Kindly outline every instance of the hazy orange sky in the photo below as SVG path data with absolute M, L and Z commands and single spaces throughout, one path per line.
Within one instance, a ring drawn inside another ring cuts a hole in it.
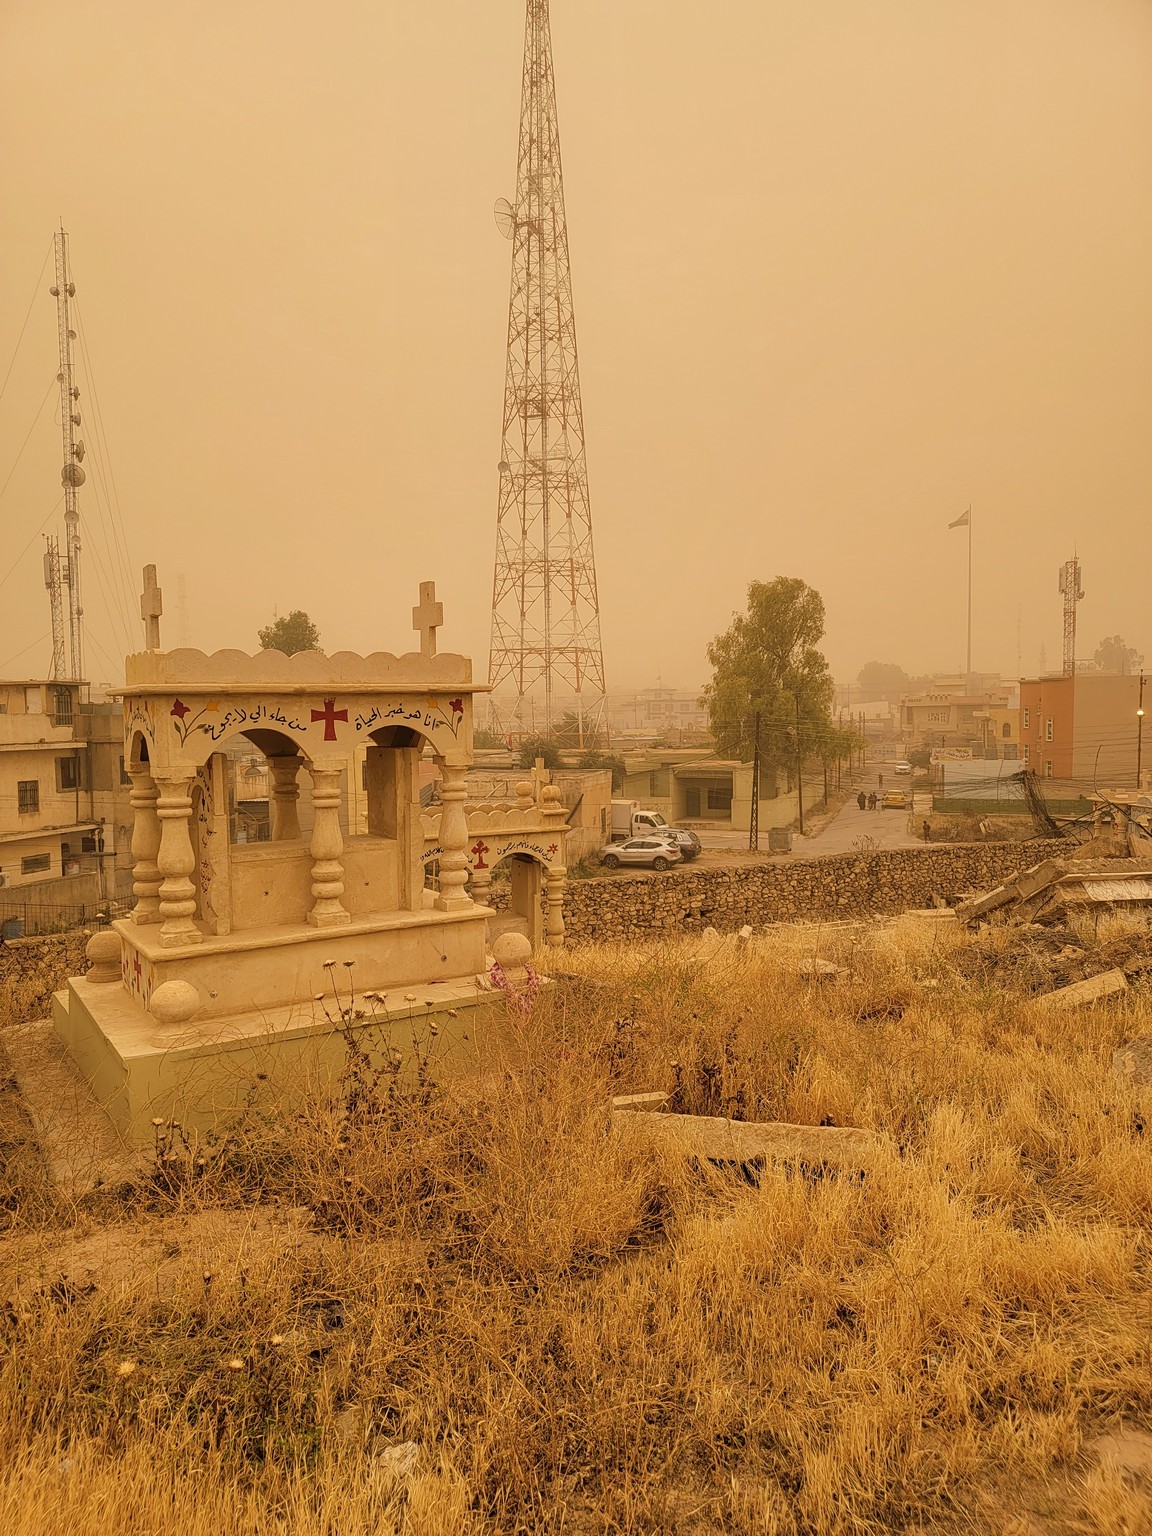
M 829 660 L 841 679 L 875 657 L 918 669 L 963 667 L 965 534 L 946 525 L 972 502 L 976 536 L 976 667 L 1016 672 L 1018 619 L 1024 670 L 1060 657 L 1059 563 L 1078 550 L 1084 569 L 1080 654 L 1116 631 L 1152 658 L 1147 539 L 1152 478 L 1152 3 L 1141 0 L 553 0 L 553 33 L 608 685 L 699 684 L 707 675 L 704 646 L 741 604 L 748 578 L 801 575 L 826 598 Z M 4 0 L 0 10 L 0 378 L 7 367 L 56 223 L 63 217 L 132 568 L 127 603 L 113 581 L 97 474 L 82 495 L 92 678 L 109 680 L 135 619 L 141 563 L 157 562 L 166 599 L 165 644 L 178 640 L 177 577 L 184 575 L 188 643 L 249 648 L 274 607 L 308 609 L 328 649 L 407 649 L 418 581 L 434 577 L 446 606 L 445 648 L 470 650 L 486 671 L 510 256 L 490 209 L 513 191 L 524 8 L 518 0 L 199 1 Z M 53 396 L 2 498 L 1 578 L 33 542 L 0 591 L 0 672 L 43 672 L 50 660 L 38 530 L 60 492 Z M 55 309 L 45 272 L 0 410 L 1 483 L 56 372 Z M 91 389 L 83 377 L 86 442 L 93 448 Z

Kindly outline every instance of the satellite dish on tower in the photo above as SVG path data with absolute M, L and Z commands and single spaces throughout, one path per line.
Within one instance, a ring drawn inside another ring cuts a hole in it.
M 494 207 L 494 218 L 498 229 L 503 237 L 510 240 L 514 238 L 517 221 L 514 209 L 508 200 L 504 198 L 498 198 Z

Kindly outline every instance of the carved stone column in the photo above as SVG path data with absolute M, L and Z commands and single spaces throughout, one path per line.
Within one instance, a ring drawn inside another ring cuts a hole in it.
M 491 886 L 491 872 L 490 868 L 480 869 L 473 868 L 471 876 L 471 896 L 474 904 L 486 905 Z
M 271 841 L 298 840 L 302 837 L 298 815 L 299 786 L 297 780 L 302 758 L 285 756 L 267 758 L 272 784 L 271 811 Z
M 436 910 L 448 912 L 466 910 L 474 904 L 464 889 L 470 874 L 467 852 L 468 831 L 465 807 L 467 791 L 464 783 L 466 768 L 461 765 L 449 765 L 441 758 L 436 758 L 441 774 L 440 795 L 442 810 L 440 825 L 440 889 L 435 901 Z
M 132 786 L 129 799 L 134 813 L 131 846 L 133 858 L 133 891 L 136 901 L 132 916 L 133 922 L 140 925 L 160 923 L 161 917 L 158 895 L 162 877 L 156 861 L 161 841 L 161 824 L 157 813 L 158 789 L 150 773 L 144 770 L 130 772 Z
M 308 922 L 315 927 L 339 926 L 351 922 L 350 916 L 340 901 L 344 892 L 342 856 L 343 852 L 343 839 L 339 821 L 342 768 L 312 766 L 309 770 L 313 787 L 312 794 L 314 817 L 310 848 L 313 861 L 311 891 L 315 902 L 308 916 Z
M 548 869 L 545 880 L 545 943 L 551 947 L 562 947 L 565 940 L 565 933 L 563 911 L 563 901 L 567 870 L 562 867 L 553 867 Z
M 193 775 L 158 775 L 159 796 L 157 806 L 161 832 L 157 864 L 162 879 L 159 889 L 160 941 L 166 948 L 202 943 L 202 937 L 193 920 L 197 905 L 195 888 L 190 877 L 197 863 L 191 833 Z

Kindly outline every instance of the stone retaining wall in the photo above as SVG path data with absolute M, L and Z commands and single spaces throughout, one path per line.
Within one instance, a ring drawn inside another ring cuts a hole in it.
M 1065 841 L 1035 841 L 1024 843 L 929 845 L 922 847 L 707 869 L 680 869 L 661 875 L 578 880 L 567 885 L 564 907 L 567 940 L 576 944 L 695 932 L 709 925 L 721 931 L 782 921 L 840 920 L 899 913 L 966 892 L 990 889 L 1017 871 L 1056 855 L 1067 855 L 1072 846 Z

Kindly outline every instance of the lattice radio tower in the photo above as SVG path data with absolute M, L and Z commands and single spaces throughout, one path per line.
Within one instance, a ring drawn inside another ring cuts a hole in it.
M 1063 675 L 1070 677 L 1075 676 L 1076 660 L 1077 606 L 1084 596 L 1081 582 L 1079 559 L 1074 557 L 1060 566 L 1059 579 L 1059 590 L 1064 600 L 1063 649 Z
M 56 536 L 48 536 L 44 560 L 45 582 L 49 597 L 52 619 L 53 658 L 51 675 L 54 680 L 66 679 L 78 682 L 83 679 L 83 646 L 78 492 L 86 477 L 81 465 L 85 449 L 75 430 L 81 426 L 80 393 L 75 380 L 72 344 L 77 336 L 71 325 L 70 303 L 76 292 L 69 271 L 67 236 L 62 227 L 55 235 L 55 281 L 50 291 L 57 301 L 60 403 L 63 460 L 61 474 L 65 503 L 65 548 L 62 556 Z M 68 594 L 68 653 L 65 659 L 63 611 L 63 588 Z
M 496 224 L 513 245 L 489 676 L 491 689 L 515 695 L 514 709 L 499 724 L 511 735 L 552 728 L 561 713 L 574 709 L 583 727 L 598 723 L 604 703 L 604 676 L 559 137 L 553 75 L 548 0 L 527 0 L 516 198 L 496 203 Z

